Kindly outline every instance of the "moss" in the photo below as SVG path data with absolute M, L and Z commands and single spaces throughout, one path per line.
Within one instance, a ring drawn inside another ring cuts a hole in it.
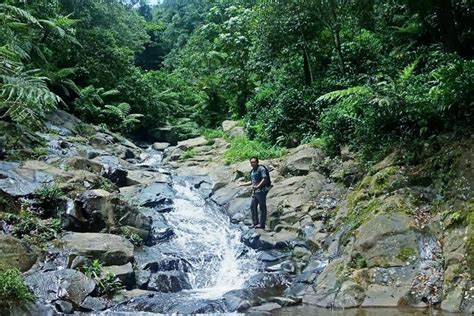
M 403 261 L 404 262 L 408 261 L 410 258 L 416 254 L 416 250 L 410 247 L 404 247 L 400 248 L 397 258 Z
M 352 268 L 359 269 L 365 268 L 367 267 L 367 263 L 364 257 L 360 254 L 356 254 L 352 260 L 350 264 Z

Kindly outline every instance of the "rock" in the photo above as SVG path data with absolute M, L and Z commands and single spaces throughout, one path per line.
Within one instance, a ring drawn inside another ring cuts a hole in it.
M 151 136 L 155 139 L 160 142 L 166 142 L 171 144 L 172 145 L 176 145 L 178 140 L 178 136 L 174 130 L 170 127 L 164 127 L 160 128 L 157 128 L 150 131 L 149 130 L 150 136 Z
M 103 298 L 93 297 L 87 296 L 80 306 L 81 309 L 87 311 L 93 311 L 97 312 L 105 310 L 109 305 L 108 301 Z
M 128 171 L 121 165 L 126 162 L 119 161 L 119 159 L 113 156 L 100 156 L 93 159 L 93 161 L 98 162 L 102 167 L 101 172 L 103 176 L 107 178 L 113 183 L 120 187 L 126 186 Z
M 406 215 L 400 214 L 386 214 L 382 213 L 377 215 L 372 219 L 362 225 L 357 232 L 354 248 L 354 255 L 358 254 L 363 257 L 368 267 L 377 266 L 382 266 L 386 267 L 393 266 L 404 266 L 411 257 L 418 258 L 417 234 L 414 229 L 415 225 L 412 219 Z
M 298 305 L 303 301 L 300 299 L 296 299 L 285 297 L 272 297 L 268 299 L 269 302 L 273 302 L 276 303 L 282 307 Z
M 361 306 L 362 307 L 394 307 L 399 306 L 410 291 L 410 286 L 402 286 L 398 287 L 394 286 L 387 286 L 376 284 L 372 284 L 367 288 L 366 292 L 366 296 Z
M 120 159 L 128 160 L 126 159 L 132 159 L 136 157 L 135 153 L 130 149 L 128 148 L 123 148 L 121 152 L 117 155 L 121 158 Z
M 68 233 L 61 238 L 66 248 L 72 250 L 68 260 L 71 264 L 74 258 L 78 255 L 93 259 L 98 259 L 104 263 L 104 265 L 122 265 L 130 262 L 133 258 L 133 244 L 124 237 L 118 235 L 94 233 Z
M 131 263 L 126 263 L 128 264 L 117 266 L 104 266 L 102 270 L 102 273 L 101 278 L 105 277 L 106 273 L 110 273 L 116 276 L 122 283 L 125 287 L 127 289 L 131 289 L 134 287 L 135 283 L 135 276 L 133 268 Z
M 169 147 L 170 147 L 170 144 L 165 142 L 154 142 L 152 146 L 154 150 L 161 151 L 163 151 Z
M 174 198 L 175 194 L 171 186 L 167 183 L 152 183 L 144 185 L 136 185 L 128 187 L 121 188 L 120 191 L 123 200 L 130 201 L 131 204 L 139 206 L 153 209 L 157 209 L 170 206 Z
M 18 269 L 23 272 L 29 270 L 37 260 L 37 256 L 33 249 L 31 248 L 25 243 L 18 239 L 11 236 L 0 235 L 0 264 L 9 267 L 14 267 Z
M 339 308 L 351 308 L 360 306 L 363 302 L 365 297 L 365 292 L 363 288 L 359 285 L 352 281 L 345 281 L 342 285 L 335 299 L 334 303 L 334 307 Z
M 291 282 L 291 278 L 289 274 L 281 272 L 272 273 L 268 272 L 261 272 L 263 273 L 258 273 L 252 277 L 244 283 L 244 288 L 251 289 L 255 295 L 266 298 L 273 296 L 281 296 L 286 288 Z
M 54 176 L 46 172 L 28 168 L 23 168 L 17 163 L 0 161 L 0 192 L 15 198 L 29 195 L 39 188 L 45 183 L 50 183 L 54 180 Z M 30 165 L 33 169 L 34 167 L 32 163 Z M 39 161 L 38 164 L 42 164 Z
M 70 269 L 64 269 L 62 270 L 53 271 L 42 273 L 32 273 L 26 276 L 25 279 L 26 284 L 31 287 L 39 300 L 45 303 L 49 303 L 58 299 L 70 301 L 77 306 L 81 304 L 88 295 L 92 293 L 96 286 L 94 281 L 88 278 L 82 273 L 78 271 Z
M 178 142 L 177 147 L 176 145 L 177 148 L 185 151 L 191 149 L 195 147 L 207 145 L 208 143 L 207 139 L 203 137 L 196 137 L 198 138 L 194 138 L 183 141 Z
M 327 265 L 323 271 L 317 278 L 314 284 L 307 289 L 303 297 L 303 303 L 314 305 L 327 308 L 333 306 L 336 295 L 339 289 L 340 284 L 342 276 L 340 271 L 342 271 L 345 264 L 343 259 L 336 259 L 331 262 Z
M 249 315 L 256 314 L 265 314 L 277 309 L 281 308 L 281 306 L 277 303 L 265 303 L 265 304 L 258 306 L 250 308 L 247 312 Z
M 324 156 L 323 152 L 318 148 L 313 147 L 310 145 L 301 145 L 294 150 L 287 158 L 285 163 L 282 169 L 282 174 L 286 175 L 290 174 L 295 176 L 306 175 L 311 171 L 316 169 L 316 165 L 320 163 Z
M 256 300 L 254 296 L 249 290 L 241 289 L 243 290 L 235 290 L 225 293 L 223 296 L 226 308 L 230 312 L 243 312 L 250 308 L 253 304 L 252 300 Z
M 152 274 L 148 283 L 147 289 L 149 290 L 161 292 L 178 292 L 183 290 L 192 288 L 190 284 L 187 276 L 184 272 L 174 271 L 169 271 L 165 272 L 160 272 Z
M 224 120 L 221 125 L 224 132 L 227 132 L 231 130 L 238 125 L 238 121 Z
M 72 313 L 72 312 L 74 308 L 72 304 L 70 302 L 62 300 L 58 300 L 54 302 L 54 304 L 57 310 L 62 313 L 68 314 Z
M 74 158 L 67 158 L 63 160 L 63 164 L 68 168 L 70 168 L 78 170 L 82 170 L 97 174 L 100 174 L 102 169 L 102 165 L 98 162 L 90 159 L 81 158 L 77 157 L 72 157 Z M 94 158 L 100 156 L 98 152 L 97 155 L 93 154 L 88 154 L 88 156 L 94 156 Z

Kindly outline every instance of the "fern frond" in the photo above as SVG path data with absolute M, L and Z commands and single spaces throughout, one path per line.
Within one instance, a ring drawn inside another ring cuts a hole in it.
M 349 96 L 354 95 L 368 95 L 372 94 L 372 90 L 368 87 L 364 86 L 354 86 L 356 87 L 352 87 L 345 89 L 332 91 L 321 96 L 316 100 L 319 101 L 336 101 Z
M 400 80 L 404 82 L 408 80 L 412 75 L 419 61 L 419 58 L 412 63 L 405 67 L 402 71 L 400 75 Z
M 28 22 L 29 23 L 34 24 L 41 28 L 41 25 L 37 19 L 25 10 L 19 8 L 12 5 L 4 4 L 0 4 L 0 12 L 5 12 L 7 15 L 10 14 L 10 16 L 14 16 L 15 18 L 19 18 L 24 20 Z

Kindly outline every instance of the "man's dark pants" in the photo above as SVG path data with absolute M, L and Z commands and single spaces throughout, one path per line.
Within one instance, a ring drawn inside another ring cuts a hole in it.
M 258 225 L 258 224 L 262 226 L 262 228 L 265 228 L 267 213 L 266 198 L 268 191 L 264 191 L 266 192 L 255 192 L 252 197 L 251 204 L 252 219 L 253 225 Z M 260 210 L 260 222 L 259 220 L 258 207 Z

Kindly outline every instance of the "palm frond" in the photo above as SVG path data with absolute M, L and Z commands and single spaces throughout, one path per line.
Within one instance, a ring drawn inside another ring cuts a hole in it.
M 4 4 L 0 4 L 0 12 L 5 12 L 7 16 L 9 15 L 18 19 L 22 19 L 28 22 L 29 23 L 34 24 L 41 28 L 41 24 L 39 22 L 36 18 L 26 11 L 20 8 L 16 7 L 12 5 Z

